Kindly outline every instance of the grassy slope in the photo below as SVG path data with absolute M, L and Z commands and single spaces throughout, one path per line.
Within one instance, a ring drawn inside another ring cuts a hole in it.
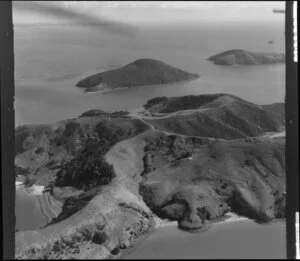
M 158 97 L 148 100 L 146 104 L 145 103 L 144 108 L 151 112 L 156 113 L 170 113 L 182 110 L 197 109 L 214 101 L 222 96 L 234 97 L 234 96 L 223 94 L 208 94 L 204 95 L 191 95 L 179 97 Z
M 88 192 L 94 197 L 87 203 L 85 207 L 71 216 L 59 222 L 36 231 L 25 231 L 16 233 L 16 259 L 68 259 L 72 258 L 81 259 L 97 258 L 102 259 L 117 256 L 120 250 L 126 248 L 131 247 L 139 237 L 153 229 L 155 223 L 150 211 L 145 204 L 129 191 L 121 187 L 112 185 L 99 189 L 94 189 Z
M 64 202 L 62 213 L 47 226 L 35 231 L 25 231 L 16 233 L 16 256 L 21 259 L 28 258 L 68 258 L 72 257 L 81 258 L 105 258 L 109 256 L 117 256 L 120 249 L 132 246 L 139 237 L 154 227 L 154 220 L 149 209 L 141 199 L 137 197 L 138 192 L 133 193 L 120 181 L 118 169 L 116 168 L 117 176 L 109 185 L 97 187 L 86 191 L 80 191 L 65 187 L 59 188 L 55 187 L 51 194 Z M 96 126 L 101 122 L 105 122 L 105 126 L 113 132 L 117 127 L 121 127 L 123 131 L 118 141 L 135 136 L 148 128 L 145 124 L 137 120 L 118 118 L 108 119 L 89 117 L 59 123 L 53 130 L 51 126 L 43 127 L 43 132 L 38 129 L 36 134 L 34 127 L 27 128 L 27 135 L 23 135 L 27 127 L 21 127 L 23 138 L 18 141 L 22 143 L 16 145 L 23 150 L 30 150 L 18 154 L 16 158 L 18 163 L 22 162 L 23 167 L 31 165 L 32 161 L 39 161 L 34 153 L 36 146 L 44 148 L 43 153 L 48 153 L 61 146 L 62 155 L 66 158 L 72 158 L 76 153 L 80 153 L 80 148 L 76 150 L 75 142 L 78 146 L 84 143 L 86 137 L 82 136 L 83 133 L 89 136 L 95 136 Z M 48 164 L 55 159 L 45 157 L 43 161 L 36 165 L 34 169 L 37 182 L 45 185 L 49 184 L 49 176 L 55 177 L 57 165 L 64 164 L 62 160 L 51 165 Z M 71 122 L 75 131 L 70 131 L 65 125 Z M 50 168 L 47 178 L 43 174 L 43 168 Z M 33 141 L 28 147 L 23 147 L 28 139 Z M 29 151 L 34 156 L 34 160 L 28 160 Z M 109 157 L 108 162 L 114 161 Z M 74 121 L 80 125 L 73 125 Z M 139 150 L 143 153 L 143 147 Z M 70 149 L 66 148 L 69 143 Z M 84 130 L 82 134 L 79 130 Z M 53 134 L 49 129 L 55 132 Z M 56 159 L 58 161 L 59 155 Z
M 40 258 L 44 256 L 55 258 L 104 258 L 117 256 L 118 251 L 133 246 L 139 237 L 153 229 L 154 221 L 151 212 L 144 202 L 156 213 L 161 217 L 165 217 L 179 221 L 179 225 L 185 229 L 195 229 L 203 226 L 204 220 L 214 220 L 230 210 L 263 221 L 284 215 L 284 202 L 283 192 L 285 188 L 284 177 L 285 166 L 284 157 L 284 139 L 257 141 L 253 143 L 242 141 L 232 141 L 208 143 L 205 139 L 186 138 L 171 136 L 149 130 L 139 135 L 118 143 L 109 150 L 106 156 L 108 162 L 114 164 L 117 176 L 109 186 L 92 189 L 88 193 L 91 197 L 80 210 L 54 224 L 37 231 L 17 232 L 16 237 L 16 251 L 18 258 Z M 99 242 L 95 238 L 100 236 L 106 238 Z M 194 160 L 186 160 L 187 155 L 191 156 Z M 144 167 L 144 171 L 142 179 L 139 175 Z M 138 192 L 143 196 L 142 200 Z
M 253 104 L 231 95 L 219 94 L 215 95 L 211 95 L 189 96 L 165 99 L 155 103 L 150 101 L 146 107 L 149 111 L 163 113 L 170 112 L 176 112 L 176 108 L 188 110 L 193 109 L 201 109 L 185 115 L 176 114 L 169 117 L 150 119 L 145 120 L 155 126 L 158 130 L 185 135 L 230 139 L 243 138 L 249 136 L 251 137 L 260 135 L 266 132 L 273 132 L 278 131 L 283 127 L 282 116 L 284 113 L 284 107 L 280 106 L 274 110 L 274 106 L 266 106 L 262 108 L 260 106 Z M 278 114 L 282 117 L 277 117 Z
M 99 124 L 106 126 L 106 135 L 116 134 L 113 142 L 117 142 L 132 137 L 149 128 L 148 126 L 136 119 L 122 118 L 94 117 L 84 117 L 61 122 L 55 125 L 31 126 L 22 126 L 16 129 L 16 147 L 17 155 L 15 161 L 16 165 L 25 169 L 30 167 L 31 169 L 29 176 L 36 178 L 36 184 L 48 186 L 49 183 L 54 181 L 57 171 L 64 165 L 72 160 L 76 156 L 80 155 L 84 149 L 88 140 L 92 139 L 100 142 L 103 135 L 103 129 L 98 130 Z M 99 144 L 103 152 L 108 151 L 113 144 L 107 144 L 108 147 L 104 147 L 104 144 Z
M 53 194 L 64 202 L 63 211 L 54 223 L 39 230 L 16 233 L 16 253 L 19 258 L 97 258 L 116 257 L 120 249 L 124 249 L 133 246 L 139 237 L 153 228 L 154 220 L 149 207 L 160 216 L 178 220 L 181 227 L 185 229 L 193 229 L 202 227 L 205 220 L 213 220 L 221 216 L 230 209 L 236 212 L 261 221 L 266 221 L 276 217 L 284 216 L 285 199 L 283 193 L 285 189 L 284 176 L 285 171 L 284 152 L 284 139 L 280 138 L 270 140 L 264 138 L 241 141 L 220 141 L 212 142 L 206 139 L 186 138 L 154 131 L 137 119 L 122 117 L 112 118 L 101 113 L 96 117 L 83 117 L 62 122 L 55 125 L 23 126 L 16 130 L 16 144 L 17 150 L 16 165 L 25 168 L 31 167 L 30 174 L 36 178 L 38 184 L 46 185 L 53 181 L 59 169 L 82 151 L 87 139 L 100 137 L 96 127 L 101 122 L 108 128 L 106 132 L 109 138 L 111 133 L 118 133 L 113 144 L 104 148 L 106 161 L 114 166 L 116 176 L 109 185 L 97 187 L 84 192 L 65 187 L 59 188 L 55 187 Z M 227 97 L 203 104 L 204 108 L 211 108 L 232 100 Z M 233 112 L 240 117 L 245 114 L 241 110 L 254 106 L 248 102 L 245 106 L 232 107 Z M 254 121 L 258 108 L 248 116 Z M 209 117 L 219 117 L 223 115 L 221 110 L 220 115 L 214 113 Z M 203 127 L 208 125 L 205 121 Z M 192 160 L 186 159 L 192 156 Z
M 155 213 L 163 217 L 179 221 L 180 225 L 186 229 L 193 229 L 202 227 L 204 222 L 220 217 L 226 212 L 230 210 L 242 215 L 261 221 L 265 221 L 284 216 L 285 197 L 283 193 L 285 189 L 285 138 L 271 140 L 266 138 L 257 139 L 252 141 L 217 141 L 206 144 L 202 141 L 196 142 L 189 138 L 169 137 L 162 134 L 158 140 L 149 140 L 145 150 L 144 164 L 145 163 L 144 181 L 140 189 L 145 201 Z
M 88 77 L 78 82 L 77 85 L 79 87 L 88 88 L 97 86 L 98 84 L 102 84 L 110 88 L 125 87 L 130 87 L 148 85 L 162 84 L 175 82 L 197 78 L 198 75 L 190 73 L 184 71 L 170 66 L 162 62 L 156 60 L 150 59 L 139 59 L 134 62 L 127 65 L 118 69 L 111 70 L 94 75 Z
M 279 120 L 282 124 L 283 126 L 285 123 L 285 104 L 283 103 L 275 103 L 273 104 L 267 105 L 263 105 L 264 110 L 268 112 L 270 114 L 275 118 Z

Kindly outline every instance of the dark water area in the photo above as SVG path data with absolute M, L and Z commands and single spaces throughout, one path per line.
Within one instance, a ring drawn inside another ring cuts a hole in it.
M 191 94 L 215 93 L 220 92 L 233 94 L 258 104 L 266 104 L 275 102 L 284 101 L 285 91 L 285 65 L 281 64 L 274 65 L 242 66 L 235 67 L 217 66 L 208 61 L 207 58 L 217 53 L 230 49 L 245 49 L 250 51 L 271 52 L 284 52 L 284 23 L 278 21 L 274 23 L 210 24 L 187 25 L 168 27 L 140 27 L 137 34 L 131 37 L 116 35 L 99 30 L 95 31 L 86 27 L 50 26 L 15 26 L 15 49 L 16 101 L 15 105 L 16 115 L 16 125 L 36 123 L 50 123 L 77 116 L 89 109 L 98 108 L 105 110 L 114 110 L 135 109 L 141 107 L 148 99 L 158 96 L 179 96 Z M 85 77 L 95 73 L 123 66 L 140 58 L 151 58 L 160 60 L 178 68 L 201 75 L 198 80 L 168 85 L 149 86 L 124 89 L 106 93 L 85 93 L 75 86 L 78 81 Z M 274 39 L 274 45 L 267 44 L 270 39 Z
M 21 189 L 16 189 L 15 213 L 16 217 L 16 224 L 15 228 L 18 230 L 32 230 L 36 229 L 40 226 L 44 225 L 47 221 L 40 211 L 39 204 L 38 206 L 37 196 L 33 195 L 31 195 L 27 193 Z
M 286 259 L 286 233 L 285 222 L 279 222 L 268 224 L 258 224 L 249 220 L 243 220 L 235 222 L 227 222 L 213 225 L 210 229 L 202 233 L 190 233 L 179 230 L 176 226 L 168 226 L 159 228 L 143 242 L 136 250 L 124 257 L 124 259 L 261 259 Z

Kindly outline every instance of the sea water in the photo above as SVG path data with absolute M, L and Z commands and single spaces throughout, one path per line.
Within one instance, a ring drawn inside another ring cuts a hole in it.
M 183 231 L 174 226 L 167 226 L 159 228 L 152 234 L 134 251 L 123 258 L 126 259 L 260 259 L 286 259 L 286 251 L 285 222 L 277 222 L 269 224 L 258 224 L 250 220 L 241 220 L 232 222 L 224 222 L 213 224 L 211 228 L 202 233 L 191 233 Z
M 46 124 L 77 116 L 90 109 L 116 110 L 135 109 L 141 107 L 148 99 L 158 96 L 177 96 L 220 92 L 233 94 L 257 104 L 267 104 L 284 101 L 285 93 L 285 64 L 273 65 L 245 66 L 232 67 L 215 65 L 206 60 L 210 56 L 229 49 L 242 49 L 261 52 L 284 52 L 284 23 L 275 22 L 261 24 L 257 22 L 249 23 L 216 23 L 178 26 L 140 27 L 136 35 L 129 37 L 111 34 L 101 31 L 79 26 L 41 26 L 27 25 L 14 27 L 15 47 L 15 85 L 16 89 L 15 106 L 16 126 L 24 124 Z M 285 226 L 282 222 L 269 225 L 259 225 L 250 221 L 215 226 L 203 234 L 192 234 L 180 231 L 175 227 L 161 227 L 135 252 L 127 257 L 131 258 L 273 258 L 285 258 Z M 123 66 L 141 58 L 151 58 L 159 60 L 186 71 L 199 74 L 200 78 L 196 80 L 177 84 L 149 86 L 117 90 L 104 93 L 85 93 L 75 86 L 78 81 L 85 77 L 95 73 Z M 33 229 L 44 222 L 37 212 L 36 200 L 17 191 L 16 200 L 16 209 L 17 229 Z M 271 45 L 267 42 L 271 40 L 275 42 Z
M 139 27 L 135 35 L 129 37 L 113 34 L 103 31 L 80 26 L 53 26 L 15 25 L 14 29 L 15 37 L 15 63 L 16 95 L 15 99 L 16 125 L 29 124 L 51 123 L 80 115 L 86 110 L 98 108 L 105 110 L 116 110 L 135 109 L 141 107 L 148 99 L 158 96 L 177 96 L 220 92 L 233 94 L 258 104 L 265 104 L 284 101 L 285 93 L 285 64 L 249 66 L 218 66 L 211 63 L 207 58 L 220 52 L 230 49 L 245 49 L 250 51 L 269 52 L 284 52 L 284 23 L 277 22 L 260 24 L 256 22 L 250 23 L 231 23 L 201 23 L 192 25 L 149 27 Z M 75 87 L 76 83 L 83 78 L 95 73 L 123 66 L 140 58 L 152 58 L 165 62 L 170 65 L 192 73 L 199 73 L 200 79 L 176 84 L 138 87 L 103 93 L 85 93 L 79 88 Z M 267 43 L 271 39 L 275 42 L 271 45 Z

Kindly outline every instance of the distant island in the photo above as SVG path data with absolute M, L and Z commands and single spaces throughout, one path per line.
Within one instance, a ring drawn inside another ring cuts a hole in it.
M 182 81 L 195 79 L 199 78 L 199 74 L 190 73 L 173 67 L 163 62 L 157 60 L 144 58 L 146 59 L 139 59 L 123 67 L 116 69 L 110 70 L 93 75 L 86 78 L 78 82 L 76 86 L 79 87 L 84 88 L 88 91 L 97 91 L 105 89 L 110 89 L 141 86 L 173 83 Z
M 285 54 L 279 53 L 272 53 L 252 52 L 240 49 L 232 49 L 234 50 L 229 50 L 210 57 L 208 60 L 213 62 L 214 64 L 219 65 L 251 65 L 268 64 L 285 63 Z

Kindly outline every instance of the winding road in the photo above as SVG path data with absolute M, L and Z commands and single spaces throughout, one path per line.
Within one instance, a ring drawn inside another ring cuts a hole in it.
M 184 115 L 196 112 L 201 112 L 205 111 L 212 110 L 222 107 L 225 107 L 229 104 L 226 104 L 216 108 L 194 109 L 192 110 L 183 110 L 170 113 L 166 114 L 162 114 L 162 116 L 153 117 L 151 116 L 144 116 L 140 114 L 144 112 L 141 109 L 133 111 L 128 115 L 131 117 L 139 120 L 142 122 L 147 125 L 154 131 L 161 133 L 163 133 L 168 136 L 172 135 L 173 136 L 174 135 L 186 138 L 204 139 L 212 141 L 218 140 L 219 141 L 228 141 L 227 139 L 217 138 L 213 138 L 205 136 L 192 136 L 176 133 L 174 133 L 162 130 L 157 129 L 154 125 L 146 121 L 148 118 L 148 120 L 155 119 L 161 119 L 179 115 Z M 264 138 L 271 139 L 281 137 L 285 137 L 285 129 L 284 131 L 278 132 L 267 132 L 260 136 L 256 136 L 250 137 L 233 139 L 238 141 L 240 140 L 244 140 L 248 138 Z

